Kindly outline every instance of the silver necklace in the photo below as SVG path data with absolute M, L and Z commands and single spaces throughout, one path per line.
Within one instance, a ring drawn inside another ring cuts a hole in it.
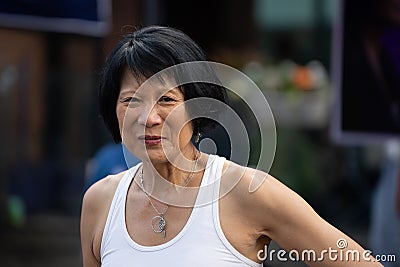
M 152 201 L 150 196 L 147 192 L 144 187 L 143 174 L 143 166 L 139 175 L 141 186 L 141 188 L 144 193 L 146 197 L 149 201 L 152 207 L 157 214 L 157 215 L 152 218 L 151 223 L 152 230 L 156 233 L 162 233 L 164 239 L 166 236 L 166 225 L 165 214 L 169 207 L 167 203 L 165 208 L 163 212 L 160 212 L 155 206 Z M 199 157 L 197 153 L 196 156 L 195 162 L 193 168 L 191 172 L 187 178 L 183 187 L 186 187 L 187 185 L 191 180 L 194 175 L 194 172 L 197 166 L 198 161 Z

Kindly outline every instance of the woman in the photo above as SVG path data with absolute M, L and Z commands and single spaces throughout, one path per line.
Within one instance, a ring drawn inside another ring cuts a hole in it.
M 362 257 L 363 249 L 355 242 L 319 217 L 302 198 L 271 176 L 259 171 L 241 166 L 217 156 L 201 153 L 192 143 L 214 123 L 211 119 L 195 117 L 191 106 L 184 104 L 194 99 L 205 97 L 226 103 L 226 93 L 222 87 L 206 83 L 188 84 L 172 88 L 166 86 L 171 79 L 162 77 L 151 83 L 146 83 L 146 79 L 164 69 L 180 63 L 206 60 L 203 52 L 190 38 L 180 31 L 168 27 L 151 26 L 127 35 L 115 48 L 108 59 L 104 70 L 100 93 L 100 112 L 116 143 L 123 141 L 130 151 L 140 158 L 143 162 L 120 174 L 108 176 L 95 184 L 86 192 L 83 202 L 81 222 L 81 237 L 84 267 L 103 266 L 261 266 L 266 247 L 273 239 L 285 250 L 301 253 L 312 249 L 318 258 L 308 257 L 303 258 L 308 264 L 316 266 L 381 266 L 369 255 Z M 348 243 L 340 249 L 361 253 L 361 261 L 345 261 L 328 257 L 328 249 L 338 249 L 338 239 Z M 267 178 L 256 191 L 250 193 L 248 189 L 253 176 Z M 204 189 L 213 187 L 211 195 Z M 225 196 L 221 199 L 221 192 L 226 192 Z M 164 86 L 169 90 L 160 90 Z

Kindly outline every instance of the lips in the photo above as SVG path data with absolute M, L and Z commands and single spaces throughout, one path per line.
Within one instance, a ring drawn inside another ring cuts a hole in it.
M 156 145 L 161 143 L 164 138 L 162 136 L 154 135 L 143 135 L 145 136 L 141 136 L 140 135 L 139 140 L 145 141 L 143 142 L 147 145 Z

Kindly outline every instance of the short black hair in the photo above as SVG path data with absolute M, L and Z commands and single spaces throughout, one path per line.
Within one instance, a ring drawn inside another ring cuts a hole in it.
M 181 63 L 197 61 L 205 61 L 206 57 L 203 51 L 191 38 L 181 31 L 170 27 L 160 26 L 148 26 L 131 33 L 125 35 L 120 42 L 116 45 L 107 59 L 101 75 L 99 93 L 99 105 L 100 113 L 115 142 L 118 143 L 122 141 L 118 124 L 118 120 L 116 114 L 116 106 L 120 90 L 121 81 L 125 69 L 128 68 L 139 82 L 139 77 L 143 77 L 148 78 L 162 70 Z M 193 98 L 202 97 L 212 98 L 227 104 L 227 96 L 226 89 L 222 86 L 215 83 L 203 83 L 197 82 L 184 85 L 180 87 L 184 96 L 185 101 Z M 193 135 L 202 134 L 217 125 L 216 121 L 206 118 L 194 118 L 193 122 Z

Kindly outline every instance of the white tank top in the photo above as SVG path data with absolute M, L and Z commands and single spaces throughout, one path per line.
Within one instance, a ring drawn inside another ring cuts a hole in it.
M 186 224 L 183 228 L 171 241 L 155 246 L 144 246 L 135 242 L 128 233 L 125 222 L 125 206 L 127 192 L 133 178 L 141 163 L 129 169 L 120 181 L 115 193 L 108 215 L 101 243 L 101 262 L 103 267 L 147 267 L 156 266 L 193 267 L 197 266 L 202 267 L 237 267 L 250 266 L 259 267 L 263 265 L 249 259 L 237 251 L 229 242 L 224 235 L 220 225 L 218 209 L 218 201 L 203 201 L 211 197 L 208 190 L 204 190 L 208 185 L 213 187 L 211 191 L 214 196 L 219 196 L 219 183 L 225 159 L 214 155 L 210 155 L 207 164 L 198 194 L 196 199 L 196 203 Z M 200 202 L 210 204 L 199 205 Z

